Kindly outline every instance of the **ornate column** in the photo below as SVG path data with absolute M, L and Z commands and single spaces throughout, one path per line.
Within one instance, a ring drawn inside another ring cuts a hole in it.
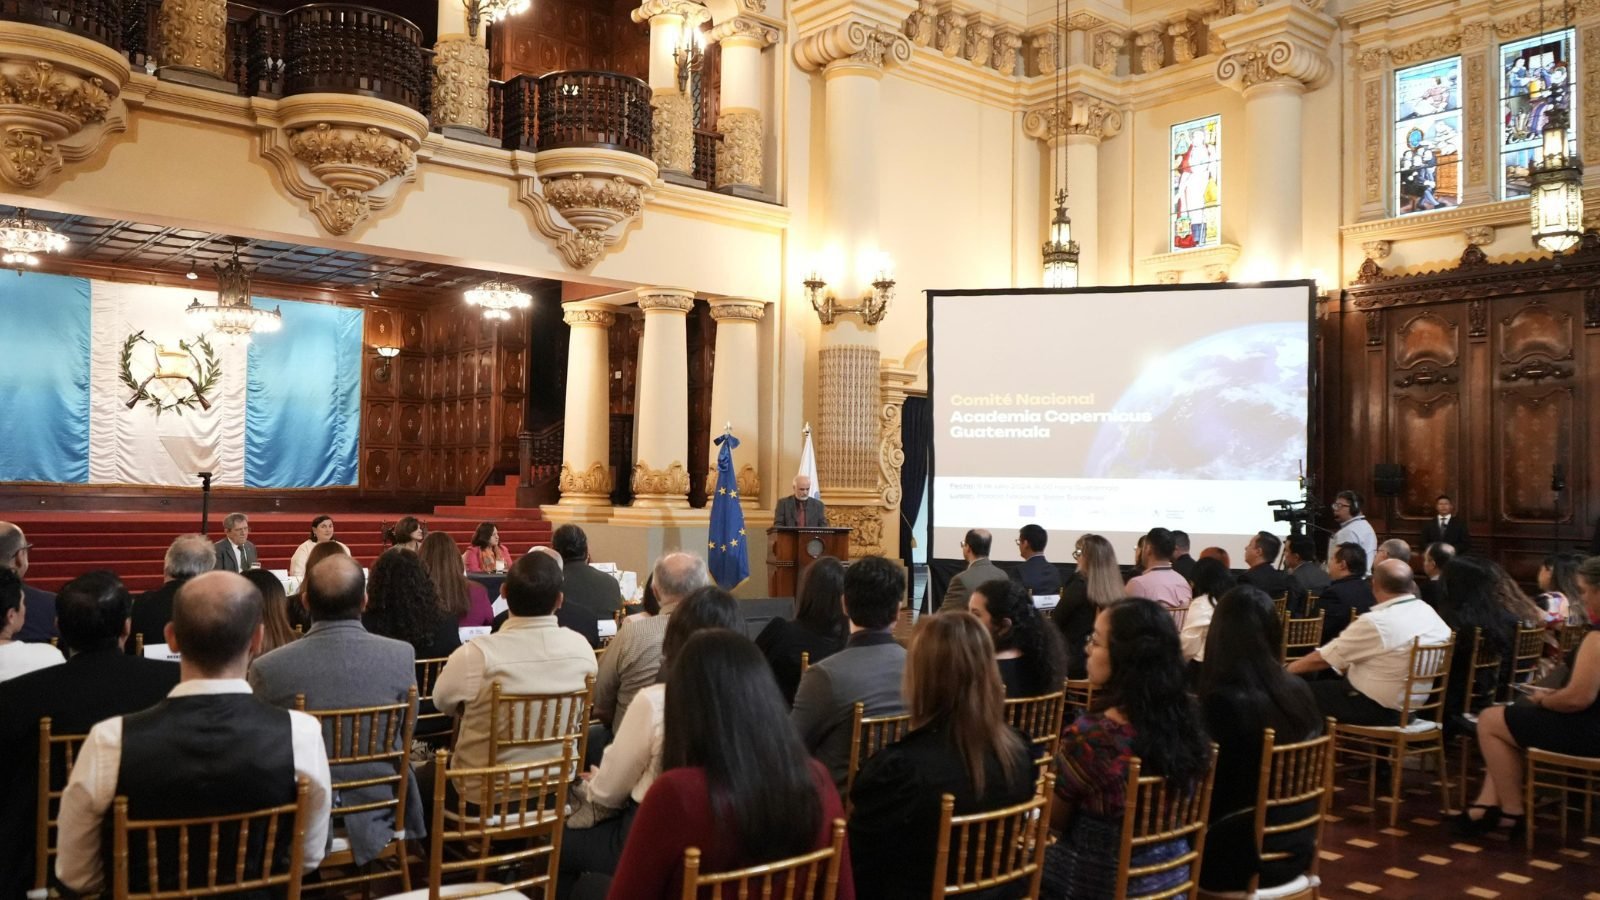
M 1358 120 L 1360 132 L 1356 138 L 1362 148 L 1359 164 L 1359 195 L 1358 218 L 1362 220 L 1382 218 L 1388 216 L 1390 179 L 1384 164 L 1384 148 L 1388 140 L 1387 96 L 1392 82 L 1392 69 L 1387 49 L 1377 48 L 1363 51 L 1356 57 Z
M 224 79 L 227 13 L 227 0 L 162 0 L 158 17 L 159 39 L 158 59 L 162 62 L 157 75 L 163 79 L 233 93 L 237 93 L 237 86 Z
M 1275 277 L 1299 277 L 1303 264 L 1303 177 L 1301 145 L 1303 94 L 1328 82 L 1333 67 L 1324 50 L 1332 44 L 1337 25 L 1329 16 L 1302 3 L 1279 0 L 1250 13 L 1219 20 L 1211 27 L 1230 50 L 1219 62 L 1215 74 L 1220 82 L 1242 92 L 1245 105 L 1245 144 L 1271 150 L 1252 154 L 1252 172 L 1245 189 L 1244 252 L 1243 277 L 1248 280 Z
M 462 0 L 438 0 L 438 36 L 434 49 L 432 99 L 432 125 L 447 137 L 495 146 L 500 144 L 488 136 L 489 55 L 485 44 L 487 24 L 480 24 L 473 36 Z
M 692 31 L 710 17 L 705 7 L 690 0 L 646 0 L 630 14 L 634 22 L 649 22 L 650 40 L 649 83 L 652 90 L 653 132 L 654 157 L 664 180 L 704 187 L 691 177 L 694 167 L 693 108 L 692 97 L 678 90 L 677 70 L 674 55 L 686 27 Z
M 686 315 L 693 308 L 694 291 L 672 288 L 638 288 L 638 305 L 645 313 L 640 357 L 636 417 L 635 463 L 632 475 L 635 507 L 664 508 L 688 508 L 689 475 L 686 468 L 688 437 L 688 369 Z
M 1465 108 L 1463 115 L 1465 132 L 1461 149 L 1465 162 L 1461 206 L 1491 202 L 1499 163 L 1497 139 L 1491 140 L 1491 125 L 1498 109 L 1497 97 L 1498 73 L 1496 27 L 1485 15 L 1463 25 L 1461 40 L 1465 82 L 1462 92 Z M 1588 53 L 1591 38 L 1600 39 L 1600 34 L 1592 31 L 1585 36 L 1584 46 Z M 1590 128 L 1596 117 L 1585 115 L 1584 120 Z
M 764 171 L 765 109 L 761 53 L 778 39 L 777 29 L 751 18 L 741 16 L 718 25 L 710 32 L 710 39 L 719 42 L 721 47 L 721 94 L 717 128 L 724 138 L 717 157 L 716 186 L 719 191 L 750 197 L 763 197 Z
M 559 477 L 560 505 L 609 506 L 613 481 L 610 469 L 608 328 L 615 322 L 615 314 L 607 305 L 589 302 L 577 302 L 563 305 L 563 319 L 571 328 L 569 344 L 562 462 Z
M 736 451 L 736 474 L 741 502 L 748 507 L 758 507 L 760 499 L 760 479 L 754 462 L 760 458 L 760 408 L 756 373 L 760 371 L 759 324 L 765 313 L 765 304 L 754 300 L 729 298 L 710 300 L 710 315 L 717 322 L 710 419 L 711 438 L 721 434 L 724 427 L 730 424 L 741 445 Z M 708 487 L 716 484 L 716 461 L 719 448 L 712 444 L 711 465 L 707 483 Z
M 1124 115 L 1111 102 L 1087 93 L 1075 92 L 1068 95 L 1065 108 L 1048 107 L 1030 111 L 1024 116 L 1024 131 L 1028 136 L 1047 142 L 1051 173 L 1061 172 L 1061 155 L 1065 153 L 1068 166 L 1068 209 L 1073 222 L 1073 235 L 1080 247 L 1079 284 L 1086 287 L 1098 284 L 1098 156 L 1100 143 L 1120 133 Z M 1044 221 L 1048 222 L 1054 207 L 1053 186 L 1043 199 Z

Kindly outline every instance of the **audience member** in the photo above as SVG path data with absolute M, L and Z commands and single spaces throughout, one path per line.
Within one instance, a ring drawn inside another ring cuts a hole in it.
M 263 638 L 259 653 L 266 654 L 295 640 L 297 635 L 291 622 L 289 604 L 283 583 L 275 575 L 258 567 L 244 571 L 243 576 L 255 586 L 263 597 Z
M 1406 541 L 1399 539 L 1389 539 L 1380 543 L 1374 561 L 1374 565 L 1388 559 L 1397 559 L 1410 565 L 1411 559 L 1411 547 Z
M 512 565 L 511 553 L 501 543 L 497 526 L 491 522 L 483 522 L 476 528 L 468 549 L 460 556 L 466 572 L 475 573 L 488 573 L 503 572 Z
M 558 625 L 573 631 L 585 638 L 591 648 L 598 649 L 601 645 L 599 630 L 598 617 L 584 607 L 568 602 L 563 591 L 563 601 L 556 610 L 555 614 Z M 558 568 L 565 568 L 561 556 L 549 546 L 534 546 L 527 553 L 544 555 L 556 562 Z M 497 632 L 509 616 L 509 609 L 504 609 L 493 621 L 493 629 Z M 502 583 L 501 597 L 505 597 L 505 591 Z M 601 747 L 595 747 L 595 752 L 600 751 Z
M 1444 570 L 1456 554 L 1454 547 L 1445 543 L 1435 542 L 1427 545 L 1422 556 L 1424 579 L 1420 584 L 1420 598 L 1438 610 L 1443 602 L 1443 590 L 1442 578 Z
M 1457 830 L 1465 836 L 1476 836 L 1498 828 L 1509 827 L 1513 838 L 1519 838 L 1527 825 L 1523 791 L 1524 753 L 1531 748 L 1590 758 L 1600 756 L 1600 634 L 1593 623 L 1600 622 L 1600 556 L 1587 558 L 1578 570 L 1578 591 L 1586 610 L 1589 629 L 1568 660 L 1570 675 L 1563 688 L 1530 688 L 1527 698 L 1509 706 L 1491 706 L 1480 714 L 1476 733 L 1488 775 L 1473 805 L 1458 817 Z
M 165 628 L 166 643 L 181 654 L 181 681 L 162 702 L 144 711 L 102 721 L 94 726 L 80 751 L 61 801 L 57 876 L 69 889 L 82 893 L 104 889 L 111 866 L 107 819 L 114 798 L 126 798 L 129 819 L 164 819 L 237 813 L 294 803 L 297 776 L 309 782 L 309 812 L 302 844 L 304 870 L 313 871 L 323 858 L 328 837 L 330 779 L 321 730 L 312 716 L 273 707 L 252 696 L 244 677 L 253 651 L 261 639 L 261 600 L 253 585 L 235 573 L 209 572 L 189 580 L 175 596 L 172 619 Z M 129 877 L 131 891 L 142 892 L 159 884 L 172 891 L 178 878 L 176 855 L 166 855 L 160 873 L 145 872 L 142 855 L 135 853 Z M 208 862 L 214 862 L 223 881 L 236 869 L 236 846 L 224 840 L 214 861 L 201 852 L 189 855 L 190 882 L 203 880 Z M 244 866 L 246 878 L 265 869 L 264 848 L 252 846 Z M 286 863 L 290 844 L 284 839 L 275 845 L 275 862 Z
M 1220 561 L 1223 565 L 1231 570 L 1231 557 L 1227 550 L 1220 547 L 1212 546 L 1202 550 L 1200 559 L 1211 558 Z
M 1578 598 L 1577 572 L 1583 560 L 1583 556 L 1572 551 L 1547 555 L 1542 562 L 1537 578 L 1540 595 L 1536 601 L 1546 613 L 1547 620 L 1553 625 L 1578 624 L 1587 624 L 1588 620 L 1583 611 L 1583 605 Z
M 215 558 L 215 569 L 239 573 L 243 573 L 259 566 L 258 554 L 255 545 L 248 540 L 250 528 L 247 516 L 241 513 L 234 513 L 226 516 L 223 522 L 225 537 L 214 544 Z
M 47 642 L 56 637 L 55 594 L 28 586 L 25 581 L 30 561 L 31 545 L 20 527 L 8 522 L 0 522 L 0 567 L 12 571 L 23 584 L 26 613 L 24 624 L 14 639 L 25 642 Z
M 703 873 L 726 871 L 797 855 L 830 845 L 833 820 L 843 818 L 841 803 L 824 767 L 807 757 L 805 749 L 783 722 L 784 705 L 759 651 L 743 636 L 717 628 L 692 636 L 674 661 L 666 689 L 662 770 L 637 812 L 607 897 L 617 900 L 674 900 L 681 895 L 684 849 L 700 848 Z M 838 898 L 852 900 L 855 895 L 847 846 L 840 864 Z M 849 573 L 872 558 L 855 563 Z
M 848 635 L 848 623 L 841 605 L 845 568 L 836 558 L 824 556 L 813 562 L 804 576 L 796 602 L 793 622 L 777 616 L 771 619 L 754 640 L 768 661 L 785 702 L 792 706 L 801 676 L 801 653 L 808 654 L 809 664 L 817 664 L 842 648 Z
M 1332 507 L 1333 516 L 1339 527 L 1328 543 L 1328 560 L 1332 560 L 1335 548 L 1345 543 L 1356 543 L 1363 549 L 1368 569 L 1357 573 L 1364 577 L 1370 575 L 1377 550 L 1377 539 L 1373 528 L 1362 513 L 1363 498 L 1357 491 L 1343 490 L 1338 493 Z
M 619 631 L 602 659 L 595 688 L 595 711 L 602 724 L 612 730 L 620 724 L 637 692 L 657 680 L 660 669 L 662 642 L 670 616 L 677 604 L 696 590 L 711 583 L 705 560 L 682 551 L 663 555 L 654 568 L 652 578 L 661 613 L 649 618 L 633 621 Z M 605 734 L 598 748 L 591 734 L 591 753 L 598 753 L 609 740 Z
M 868 556 L 854 562 L 844 572 L 843 605 L 850 622 L 850 635 L 844 649 L 811 666 L 801 678 L 790 718 L 806 749 L 826 766 L 837 785 L 843 786 L 847 776 L 854 704 L 863 703 L 866 717 L 896 715 L 904 712 L 900 686 L 906 655 L 891 633 L 905 590 L 904 572 L 899 565 L 880 556 Z
M 328 541 L 315 546 L 307 555 L 304 572 L 312 571 L 322 560 L 338 557 L 352 557 L 348 550 L 347 546 L 337 541 Z M 310 628 L 311 620 L 304 594 L 305 585 L 303 576 L 298 586 L 298 591 L 290 603 L 292 624 L 300 625 L 303 630 Z
M 420 553 L 421 544 L 428 532 L 426 525 L 413 516 L 406 516 L 398 520 L 394 526 L 383 529 L 383 538 L 390 547 L 404 549 Z
M 1250 539 L 1245 548 L 1246 571 L 1240 575 L 1238 582 L 1258 588 L 1274 599 L 1285 598 L 1290 611 L 1297 615 L 1303 615 L 1306 605 L 1306 593 L 1289 573 L 1276 567 L 1276 561 L 1282 545 L 1281 539 L 1268 531 L 1260 531 Z
M 1062 582 L 1059 571 L 1043 554 L 1048 541 L 1048 535 L 1045 529 L 1036 524 L 1029 524 L 1022 527 L 1016 541 L 1023 564 L 1013 571 L 1012 577 L 1022 583 L 1030 594 L 1058 597 L 1062 588 Z
M 482 627 L 492 625 L 495 615 L 486 589 L 483 585 L 466 578 L 462 568 L 462 554 L 456 541 L 447 532 L 432 532 L 425 538 L 419 555 L 423 566 L 436 591 L 444 617 L 459 627 Z
M 1444 543 L 1452 545 L 1459 554 L 1466 554 L 1470 552 L 1470 539 L 1465 518 L 1456 515 L 1452 499 L 1447 495 L 1441 494 L 1436 501 L 1436 516 L 1423 525 L 1422 538 L 1423 544 Z
M 1501 658 L 1505 670 L 1509 672 L 1520 616 L 1503 606 L 1498 597 L 1497 566 L 1487 560 L 1459 555 L 1447 565 L 1442 581 L 1444 601 L 1437 611 L 1456 636 L 1456 651 L 1452 658 L 1445 700 L 1446 730 L 1452 738 L 1460 724 L 1455 719 L 1471 689 L 1475 699 L 1487 698 L 1492 702 L 1492 693 L 1501 673 L 1494 670 L 1474 672 L 1473 646 L 1480 637 L 1487 653 Z M 1543 616 L 1524 595 L 1520 598 L 1526 607 L 1522 612 L 1542 622 Z M 1478 702 L 1470 712 L 1475 712 L 1485 703 Z
M 7 836 L 0 844 L 0 897 L 19 898 L 33 887 L 39 727 L 42 718 L 51 718 L 52 734 L 84 735 L 100 720 L 142 709 L 159 702 L 179 681 L 178 664 L 129 656 L 120 651 L 130 629 L 131 595 L 112 572 L 91 571 L 68 582 L 56 597 L 61 642 L 68 655 L 65 664 L 42 669 L 0 683 L 0 833 Z M 51 765 L 65 782 L 64 760 L 58 758 Z M 0 574 L 0 594 L 8 574 Z
M 962 572 L 953 577 L 945 591 L 939 612 L 966 610 L 970 591 L 979 584 L 994 579 L 1007 577 L 1005 573 L 989 559 L 992 543 L 992 533 L 983 529 L 972 529 L 967 532 L 961 544 L 962 555 L 967 564 Z
M 1324 614 L 1321 644 L 1327 644 L 1340 635 L 1350 622 L 1352 614 L 1364 614 L 1371 609 L 1375 601 L 1372 588 L 1362 574 L 1366 569 L 1365 551 L 1356 543 L 1344 543 L 1335 548 L 1327 563 L 1332 580 L 1319 597 L 1319 607 Z
M 1399 712 L 1411 687 L 1410 669 L 1412 644 L 1442 644 L 1450 638 L 1450 628 L 1440 616 L 1411 592 L 1412 572 L 1406 563 L 1390 559 L 1375 567 L 1371 587 L 1376 603 L 1332 641 L 1288 665 L 1288 672 L 1305 675 L 1329 669 L 1341 677 L 1310 682 L 1320 713 L 1349 725 L 1382 726 L 1402 725 Z M 1422 695 L 1413 693 L 1414 700 Z
M 0 682 L 64 662 L 64 658 L 56 647 L 43 643 L 24 643 L 17 638 L 24 625 L 26 613 L 23 585 L 19 577 L 10 569 L 0 569 Z
M 1191 547 L 1191 538 L 1187 531 L 1173 529 L 1174 550 L 1173 569 L 1185 578 L 1192 581 L 1194 568 L 1197 561 L 1190 553 Z
M 1068 677 L 1078 679 L 1086 678 L 1086 640 L 1093 630 L 1095 618 L 1099 611 L 1127 595 L 1114 549 L 1108 540 L 1097 534 L 1086 534 L 1079 539 L 1072 555 L 1078 567 L 1064 589 L 1061 601 L 1051 612 L 1051 616 L 1062 636 L 1067 660 Z
M 624 623 L 651 617 L 660 614 L 661 609 L 659 601 L 654 589 L 653 574 L 647 574 L 640 591 L 640 602 L 638 611 L 628 614 L 624 619 Z
M 332 517 L 327 515 L 319 515 L 312 520 L 309 539 L 298 546 L 291 557 L 287 573 L 293 578 L 303 579 L 311 562 L 310 556 L 314 548 L 323 543 L 335 543 L 343 548 L 343 544 L 334 541 L 335 526 Z M 343 550 L 348 555 L 348 547 Z
M 1148 540 L 1147 535 L 1139 535 L 1136 542 L 1131 570 L 1130 578 L 1142 573 L 1147 566 L 1145 557 Z
M 1043 897 L 1111 898 L 1117 870 L 1128 763 L 1133 756 L 1141 758 L 1142 774 L 1165 776 L 1174 791 L 1197 789 L 1209 770 L 1208 742 L 1197 707 L 1185 691 L 1185 674 L 1176 630 L 1168 608 L 1145 598 L 1126 598 L 1099 613 L 1089 644 L 1088 677 L 1096 687 L 1092 708 L 1064 729 L 1058 755 L 1052 823 L 1061 833 L 1060 841 L 1046 849 Z M 1164 893 L 1188 879 L 1188 868 L 1181 867 L 1156 875 L 1131 878 L 1128 896 Z M 1145 847 L 1129 861 L 1135 868 L 1173 859 L 1190 851 L 1189 841 L 1181 839 Z
M 853 786 L 849 836 L 856 890 L 861 896 L 891 900 L 923 900 L 932 890 L 943 794 L 955 797 L 955 815 L 986 812 L 1026 802 L 1034 794 L 1034 771 L 1028 742 L 1006 723 L 1000 680 L 993 660 L 995 649 L 984 630 L 968 616 L 941 614 L 918 627 L 906 660 L 902 688 L 910 718 L 910 733 L 866 760 Z M 989 593 L 1004 584 L 990 581 L 972 593 L 974 612 Z M 1023 884 L 994 897 L 1019 897 Z M 1026 589 L 1016 584 L 1016 594 L 1026 598 Z
M 1326 570 L 1315 562 L 1314 541 L 1307 535 L 1292 536 L 1287 543 L 1285 559 L 1285 568 L 1304 593 L 1311 594 L 1319 594 L 1327 587 L 1331 580 Z M 1310 612 L 1309 604 L 1305 612 Z
M 457 623 L 443 611 L 432 582 L 415 552 L 397 546 L 383 552 L 371 568 L 367 590 L 367 603 L 362 616 L 363 625 L 370 633 L 403 641 L 413 646 L 416 659 L 435 659 L 449 656 L 461 645 Z
M 578 525 L 566 524 L 556 529 L 552 536 L 552 547 L 560 556 L 563 562 L 563 591 L 566 597 L 565 604 L 581 606 L 599 619 L 610 619 L 622 606 L 623 600 L 618 579 L 596 569 L 591 565 L 586 533 Z
M 1146 537 L 1144 555 L 1145 570 L 1127 583 L 1127 593 L 1128 597 L 1142 597 L 1156 601 L 1170 608 L 1188 607 L 1193 596 L 1188 580 L 1174 570 L 1172 563 L 1174 544 L 1172 533 L 1164 528 L 1157 527 L 1150 530 Z
M 359 618 L 365 601 L 365 578 L 354 560 L 341 556 L 321 562 L 307 575 L 305 596 L 314 624 L 301 640 L 256 658 L 246 677 L 258 700 L 284 709 L 294 708 L 297 696 L 304 696 L 306 710 L 347 709 L 401 703 L 415 684 L 414 649 L 406 642 L 369 633 Z M 395 827 L 390 809 L 351 813 L 341 817 L 357 865 L 366 865 L 392 841 Z M 393 775 L 392 763 L 383 761 L 335 766 L 333 775 L 342 782 Z M 376 803 L 393 797 L 393 785 L 380 784 L 343 790 L 339 806 Z M 409 837 L 418 837 L 424 832 L 423 799 L 412 783 L 405 828 Z
M 161 587 L 139 594 L 134 601 L 132 616 L 133 633 L 142 636 L 145 646 L 164 643 L 164 628 L 171 620 L 175 596 L 184 583 L 196 576 L 215 569 L 216 551 L 209 539 L 199 534 L 186 534 L 174 539 L 166 552 L 163 569 L 166 580 Z
M 1287 857 L 1262 862 L 1253 835 L 1265 729 L 1272 729 L 1277 746 L 1318 737 L 1324 728 L 1311 693 L 1305 682 L 1286 673 L 1278 660 L 1282 624 L 1270 597 L 1255 587 L 1239 585 L 1219 598 L 1206 641 L 1208 648 L 1200 679 L 1200 695 L 1207 733 L 1217 746 L 1217 762 L 1201 880 L 1207 892 L 1243 892 L 1259 870 L 1260 888 L 1266 889 L 1290 882 L 1308 870 L 1317 849 L 1310 831 L 1267 837 L 1265 851 Z M 1307 808 L 1293 807 L 1269 813 L 1269 826 L 1303 818 L 1315 811 L 1315 800 Z
M 1006 579 L 997 579 L 977 586 L 970 595 L 969 610 L 983 625 L 991 637 L 1006 698 L 1030 698 L 1060 691 L 1065 674 L 1065 656 L 1058 630 L 1045 621 L 1034 605 L 1030 594 L 1022 584 Z
M 577 810 L 568 817 L 561 851 L 558 893 L 562 897 L 577 895 L 601 896 L 616 868 L 637 809 L 661 771 L 664 732 L 665 684 L 659 681 L 640 689 L 596 769 L 586 775 Z M 662 645 L 662 668 L 669 671 L 673 660 L 693 633 L 712 628 L 742 631 L 744 624 L 736 599 L 713 584 L 694 591 L 677 606 L 667 626 Z
M 1213 558 L 1206 558 L 1198 561 L 1194 568 L 1193 589 L 1194 596 L 1180 631 L 1180 646 L 1186 662 L 1204 662 L 1208 632 L 1213 618 L 1216 605 L 1222 596 L 1235 586 L 1236 581 L 1231 571 L 1219 561 Z

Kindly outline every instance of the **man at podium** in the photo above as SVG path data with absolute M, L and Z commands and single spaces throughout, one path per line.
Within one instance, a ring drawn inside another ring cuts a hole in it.
M 793 482 L 794 494 L 779 500 L 776 506 L 773 525 L 783 527 L 822 527 L 827 525 L 825 505 L 817 498 L 810 496 L 811 486 L 810 476 L 800 474 L 795 477 Z

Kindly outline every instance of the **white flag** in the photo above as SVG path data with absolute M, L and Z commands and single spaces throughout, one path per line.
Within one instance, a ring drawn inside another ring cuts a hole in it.
M 820 487 L 810 429 L 808 424 L 805 431 L 805 441 L 799 466 L 796 477 L 805 476 L 810 479 L 810 498 L 820 499 Z

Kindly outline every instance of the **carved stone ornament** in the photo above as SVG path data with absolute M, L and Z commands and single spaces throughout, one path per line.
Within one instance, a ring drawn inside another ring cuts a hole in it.
M 484 130 L 488 128 L 489 59 L 487 47 L 469 38 L 460 37 L 440 41 L 435 45 L 432 111 L 435 126 L 452 125 Z
M 1489 245 L 1495 240 L 1496 230 L 1493 226 L 1485 225 L 1468 226 L 1463 233 L 1466 244 L 1481 247 Z
M 559 492 L 564 497 L 571 495 L 580 495 L 588 497 L 608 498 L 613 488 L 613 480 L 609 467 L 596 462 L 586 470 L 580 472 L 564 461 L 561 465 L 558 481 Z
M 875 22 L 864 19 L 850 19 L 803 35 L 795 43 L 793 52 L 796 63 L 805 71 L 816 72 L 834 65 L 852 65 L 879 69 L 909 62 L 912 55 L 912 44 L 904 34 Z
M 1053 29 L 1035 32 L 1027 37 L 1028 75 L 1052 75 L 1058 70 L 1058 51 L 1059 37 Z
M 1373 240 L 1362 243 L 1362 249 L 1367 260 L 1381 261 L 1389 257 L 1392 251 L 1392 240 Z
M 570 326 L 590 325 L 607 328 L 613 325 L 615 321 L 615 314 L 609 311 L 592 309 L 563 309 L 563 322 Z
M 660 169 L 681 172 L 692 172 L 694 164 L 692 101 L 688 95 L 677 92 L 665 92 L 658 90 L 653 92 L 651 102 L 653 117 L 653 149 L 655 161 Z
M 653 469 L 642 461 L 637 461 L 633 471 L 631 484 L 635 495 L 649 495 L 675 497 L 686 497 L 689 491 L 690 483 L 689 475 L 680 461 L 674 461 L 666 469 Z
M 1119 56 L 1126 43 L 1126 35 L 1112 31 L 1105 31 L 1094 36 L 1092 48 L 1092 65 L 1104 74 L 1115 75 Z
M 849 538 L 849 554 L 852 560 L 872 555 L 883 555 L 883 508 L 877 505 L 863 506 L 845 506 L 837 504 L 829 504 L 828 511 L 829 524 L 852 529 Z
M 772 45 L 779 39 L 779 31 L 772 26 L 750 17 L 740 16 L 721 23 L 710 29 L 707 35 L 708 40 L 718 43 L 737 41 L 751 43 L 760 48 Z
M 999 74 L 1009 77 L 1016 75 L 1018 59 L 1018 53 L 1022 45 L 1022 38 L 1016 31 L 1004 30 L 996 34 L 993 40 L 992 65 Z
M 710 12 L 704 5 L 693 0 L 642 0 L 639 6 L 630 12 L 630 16 L 635 23 L 645 23 L 658 16 L 675 16 L 682 17 L 692 29 L 711 18 Z M 753 12 L 763 12 L 765 5 L 763 1 L 761 8 L 745 10 Z
M 759 322 L 764 318 L 765 310 L 765 304 L 757 301 L 714 301 L 710 306 L 710 314 L 711 318 L 718 321 L 729 320 L 737 320 Z
M 880 414 L 880 431 L 879 458 L 880 474 L 879 489 L 884 507 L 891 510 L 899 508 L 901 500 L 901 474 L 905 459 L 902 432 L 902 410 L 903 398 L 884 402 Z
M 716 186 L 740 185 L 760 189 L 763 181 L 763 119 L 760 110 L 742 109 L 723 112 L 717 118 L 717 130 L 725 137 L 717 155 Z
M 1289 40 L 1275 40 L 1251 45 L 1224 55 L 1218 64 L 1216 75 L 1219 81 L 1240 90 L 1246 91 L 1254 87 L 1271 83 L 1295 83 L 1311 89 L 1318 88 L 1332 76 L 1332 63 L 1320 50 Z
M 640 288 L 637 294 L 637 306 L 647 313 L 658 310 L 668 313 L 686 314 L 692 310 L 694 305 L 694 297 L 692 293 L 685 290 Z
M 0 135 L 0 179 L 19 188 L 38 187 L 62 170 L 64 163 L 82 161 L 97 153 L 108 135 L 125 130 L 126 108 L 119 95 L 130 77 L 127 62 L 114 50 L 84 38 L 34 26 L 11 24 L 0 38 Z
M 630 153 L 590 148 L 564 148 L 539 153 L 535 161 L 538 189 L 533 178 L 524 178 L 517 198 L 531 209 L 537 231 L 552 241 L 569 266 L 585 270 L 620 241 L 624 232 L 642 216 L 645 202 L 659 172 L 654 162 Z
M 1389 57 L 1394 65 L 1400 66 L 1458 53 L 1462 45 L 1462 38 L 1460 34 L 1427 37 L 1414 42 L 1388 51 Z
M 1189 62 L 1200 54 L 1198 23 L 1185 17 L 1172 22 L 1168 26 L 1167 31 L 1172 40 L 1172 54 L 1175 63 Z
M 967 17 L 953 10 L 940 13 L 936 21 L 935 45 L 947 58 L 956 58 L 962 55 L 965 48 Z
M 988 67 L 992 55 L 995 29 L 992 25 L 976 22 L 966 27 L 964 57 L 975 66 Z
M 736 482 L 742 497 L 750 498 L 753 503 L 759 497 L 760 487 L 760 480 L 758 474 L 753 466 L 747 463 L 741 467 L 736 476 Z M 714 477 L 707 483 L 715 484 Z
M 927 47 L 933 44 L 935 29 L 935 24 L 938 14 L 937 6 L 934 0 L 919 0 L 918 7 L 907 18 L 904 24 L 904 33 L 909 40 L 917 46 Z
M 1079 92 L 1068 95 L 1065 111 L 1054 106 L 1029 111 L 1024 115 L 1023 125 L 1025 134 L 1036 139 L 1051 140 L 1067 135 L 1088 135 L 1102 140 L 1111 138 L 1120 133 L 1124 120 L 1123 113 L 1110 103 L 1094 95 Z
M 163 67 L 176 67 L 205 73 L 217 78 L 224 77 L 226 60 L 227 0 L 161 0 L 158 22 L 159 32 L 158 55 Z
M 1162 67 L 1164 60 L 1163 33 L 1162 29 L 1158 27 L 1135 33 L 1135 44 L 1138 49 L 1139 70 L 1143 75 L 1157 71 Z

